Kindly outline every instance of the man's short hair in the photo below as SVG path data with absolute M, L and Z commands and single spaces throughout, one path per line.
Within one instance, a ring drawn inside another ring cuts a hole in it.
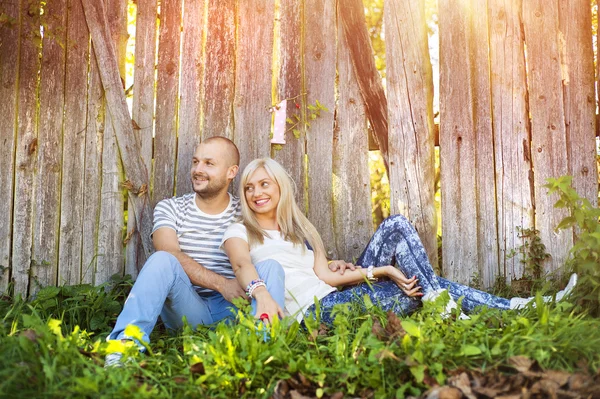
M 227 138 L 222 136 L 216 136 L 205 139 L 200 144 L 215 142 L 217 142 L 225 145 L 231 162 L 230 166 L 236 165 L 239 166 L 240 158 L 239 150 L 238 149 L 234 142 Z

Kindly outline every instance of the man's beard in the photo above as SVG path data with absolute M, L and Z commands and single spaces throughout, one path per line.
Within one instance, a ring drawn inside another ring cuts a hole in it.
M 204 199 L 208 199 L 216 197 L 221 191 L 229 185 L 226 178 L 221 179 L 215 178 L 210 178 L 204 175 L 199 174 L 192 177 L 192 186 L 197 195 Z M 206 178 L 207 182 L 205 186 L 200 189 L 196 189 L 194 185 L 193 178 L 198 177 Z

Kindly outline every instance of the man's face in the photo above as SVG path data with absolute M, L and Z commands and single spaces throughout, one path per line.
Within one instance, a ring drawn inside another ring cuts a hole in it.
M 230 182 L 235 176 L 236 167 L 231 164 L 231 159 L 223 144 L 216 142 L 200 144 L 196 149 L 192 162 L 191 175 L 193 189 L 201 198 L 210 198 L 227 189 Z

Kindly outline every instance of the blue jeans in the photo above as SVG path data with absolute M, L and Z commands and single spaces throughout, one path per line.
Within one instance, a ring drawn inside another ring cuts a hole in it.
M 371 265 L 376 266 L 394 265 L 408 277 L 417 276 L 423 294 L 441 289 L 447 289 L 451 297 L 456 301 L 463 296 L 462 307 L 463 311 L 468 312 L 481 305 L 505 310 L 510 308 L 510 300 L 498 297 L 476 289 L 450 281 L 435 275 L 426 253 L 417 232 L 408 220 L 403 215 L 394 215 L 383 221 L 371 239 L 366 248 L 355 264 L 365 267 Z M 353 302 L 362 303 L 363 295 L 368 295 L 373 302 L 380 305 L 386 311 L 391 310 L 398 314 L 406 315 L 415 311 L 421 304 L 421 299 L 408 297 L 396 284 L 390 281 L 384 281 L 373 284 L 372 290 L 367 284 L 360 284 L 341 291 L 330 293 L 320 301 L 322 322 L 332 323 L 331 311 L 336 304 Z M 307 309 L 306 315 L 314 313 L 314 304 Z
M 137 326 L 143 331 L 143 340 L 149 343 L 149 336 L 155 325 L 159 315 L 167 328 L 175 330 L 183 327 L 183 315 L 191 326 L 212 324 L 226 318 L 235 316 L 236 308 L 219 293 L 215 293 L 207 296 L 201 296 L 195 291 L 189 278 L 178 260 L 168 252 L 158 251 L 149 258 L 140 273 L 125 303 L 124 307 L 117 320 L 115 327 L 107 339 L 119 339 L 126 338 L 124 332 L 127 325 L 132 324 Z M 266 260 L 255 265 L 259 275 L 265 282 L 273 298 L 283 310 L 285 303 L 284 283 L 285 279 L 283 269 L 278 262 L 271 260 Z M 256 313 L 256 300 L 252 300 L 252 310 Z

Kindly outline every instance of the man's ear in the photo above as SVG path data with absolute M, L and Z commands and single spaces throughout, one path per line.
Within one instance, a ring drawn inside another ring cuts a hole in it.
M 228 168 L 227 177 L 228 179 L 233 180 L 236 176 L 237 175 L 239 170 L 239 166 L 237 165 L 233 165 Z

